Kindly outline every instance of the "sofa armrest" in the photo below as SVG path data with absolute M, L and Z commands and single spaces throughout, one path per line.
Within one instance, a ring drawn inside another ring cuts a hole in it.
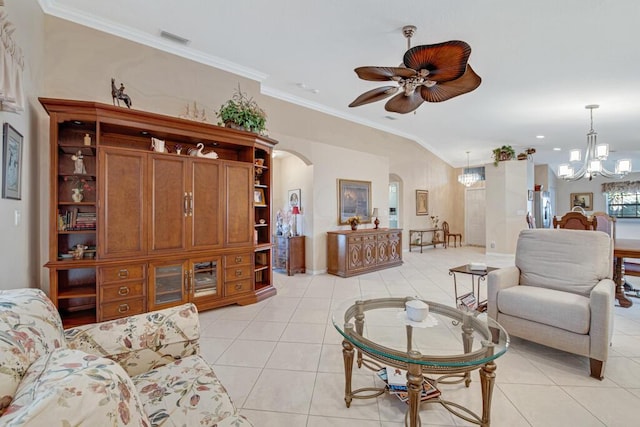
M 502 268 L 490 272 L 487 277 L 487 311 L 490 318 L 497 320 L 498 309 L 497 308 L 497 295 L 500 290 L 519 285 L 520 269 L 515 266 L 509 266 L 511 267 Z
M 613 309 L 615 297 L 615 283 L 610 279 L 603 279 L 593 288 L 590 294 L 591 324 L 590 322 L 590 357 L 603 361 L 607 361 L 609 346 L 612 338 L 614 321 L 613 317 L 614 313 Z
M 111 359 L 120 364 L 131 377 L 182 358 L 199 353 L 199 323 L 197 309 L 192 303 L 179 306 L 105 322 L 87 325 L 65 330 L 65 337 L 69 347 Z

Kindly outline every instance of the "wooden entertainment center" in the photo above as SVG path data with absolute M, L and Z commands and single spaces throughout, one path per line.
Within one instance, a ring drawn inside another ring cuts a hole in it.
M 272 150 L 277 141 L 255 134 L 199 122 L 93 102 L 39 98 L 50 117 L 50 208 L 49 247 L 50 297 L 60 312 L 66 327 L 138 314 L 191 301 L 203 310 L 235 303 L 250 304 L 276 294 L 271 271 L 271 167 Z M 188 155 L 200 143 L 204 144 L 204 153 L 215 151 L 217 159 Z M 165 152 L 151 151 L 151 137 L 165 141 Z M 81 187 L 82 199 L 73 194 Z

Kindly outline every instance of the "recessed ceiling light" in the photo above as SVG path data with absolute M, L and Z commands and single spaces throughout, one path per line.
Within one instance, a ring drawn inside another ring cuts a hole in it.
M 543 135 L 536 135 L 536 138 L 539 139 L 543 139 L 546 137 Z
M 561 148 L 557 147 L 555 147 L 554 146 L 553 151 L 561 151 Z
M 149 135 L 149 132 L 147 131 L 140 131 L 140 134 L 144 136 Z

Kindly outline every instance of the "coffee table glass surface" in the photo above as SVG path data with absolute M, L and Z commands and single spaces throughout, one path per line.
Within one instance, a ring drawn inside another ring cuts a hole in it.
M 486 426 L 490 425 L 490 405 L 496 367 L 495 360 L 506 352 L 509 346 L 509 335 L 498 323 L 477 311 L 463 310 L 437 303 L 424 300 L 429 306 L 429 314 L 423 322 L 414 322 L 408 319 L 405 304 L 412 297 L 402 298 L 387 297 L 347 301 L 337 306 L 333 313 L 333 325 L 343 337 L 343 355 L 345 367 L 345 401 L 348 408 L 352 400 L 379 396 L 385 392 L 385 388 L 350 389 L 354 360 L 359 368 L 363 366 L 376 370 L 389 366 L 407 370 L 407 385 L 409 393 L 409 407 L 407 412 L 406 425 L 419 426 L 420 389 L 425 378 L 434 384 L 453 384 L 463 382 L 468 387 L 471 381 L 470 371 L 479 370 L 483 397 L 483 414 L 478 416 L 463 406 L 440 397 L 429 401 L 440 403 L 456 415 L 475 424 Z

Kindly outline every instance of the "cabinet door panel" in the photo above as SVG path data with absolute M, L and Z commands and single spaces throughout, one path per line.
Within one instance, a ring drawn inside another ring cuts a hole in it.
M 225 200 L 226 207 L 225 230 L 225 244 L 229 246 L 251 245 L 253 241 L 254 222 L 253 217 L 253 165 L 249 165 L 238 163 L 225 163 L 224 169 L 226 189 Z
M 150 275 L 149 280 L 149 310 L 154 310 L 180 304 L 188 301 L 188 296 L 185 284 L 188 279 L 188 262 L 184 261 L 172 261 L 174 262 L 156 263 L 151 264 L 149 270 Z
M 188 196 L 185 192 L 187 188 L 186 181 L 186 164 L 184 160 L 177 157 L 162 155 L 150 155 L 151 204 L 150 209 L 150 250 L 156 252 L 186 249 L 186 235 L 185 222 L 187 218 L 185 214 L 188 208 Z
M 98 256 L 102 258 L 142 255 L 146 253 L 147 232 L 145 222 L 144 190 L 146 184 L 145 167 L 146 154 L 123 150 L 103 148 L 100 153 L 100 199 L 102 207 L 100 211 Z
M 219 247 L 222 243 L 222 225 L 221 204 L 220 163 L 209 160 L 193 160 L 191 169 L 192 177 L 192 197 L 190 201 L 191 217 L 191 237 L 190 241 L 192 248 L 201 249 Z

